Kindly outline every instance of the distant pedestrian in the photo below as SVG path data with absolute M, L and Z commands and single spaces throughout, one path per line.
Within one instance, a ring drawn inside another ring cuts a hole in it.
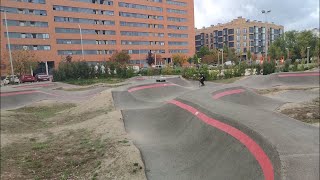
M 202 73 L 201 72 L 199 80 L 201 84 L 201 86 L 205 86 L 204 81 L 206 80 L 204 74 Z

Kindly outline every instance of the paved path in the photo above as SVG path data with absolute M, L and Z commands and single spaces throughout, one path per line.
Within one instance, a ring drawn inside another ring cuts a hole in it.
M 269 180 L 278 179 L 319 179 L 319 129 L 275 112 L 276 108 L 285 103 L 287 99 L 265 97 L 256 94 L 253 88 L 268 88 L 280 86 L 318 86 L 319 74 L 306 73 L 293 75 L 287 74 L 275 74 L 268 76 L 253 76 L 229 85 L 221 85 L 210 83 L 205 87 L 199 88 L 196 84 L 180 78 L 169 79 L 166 83 L 158 83 L 142 80 L 139 84 L 120 88 L 113 91 L 113 95 L 117 108 L 122 110 L 126 128 L 135 141 L 141 152 L 147 168 L 146 172 L 148 179 L 258 179 L 265 179 Z

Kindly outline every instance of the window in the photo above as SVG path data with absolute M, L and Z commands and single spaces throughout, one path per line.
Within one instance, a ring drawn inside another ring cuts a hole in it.
M 167 12 L 172 13 L 183 14 L 187 14 L 187 11 L 185 10 L 173 9 L 167 8 Z
M 234 29 L 228 29 L 228 34 L 234 34 Z
M 240 34 L 240 29 L 238 28 L 237 27 L 236 34 Z
M 186 30 L 189 28 L 186 26 L 178 26 L 172 25 L 168 25 L 167 28 L 170 29 L 175 29 L 182 30 Z
M 66 6 L 62 6 L 54 5 L 53 8 L 54 11 L 59 11 L 74 12 L 90 14 L 98 14 L 112 16 L 114 15 L 114 11 L 102 10 L 98 9 L 82 8 Z
M 187 22 L 187 19 L 185 18 L 181 18 L 171 17 L 166 18 L 169 20 L 167 21 L 181 22 Z
M 243 34 L 247 34 L 247 29 L 245 27 L 243 30 Z
M 188 44 L 188 42 L 179 42 L 173 41 L 169 41 L 168 44 L 170 46 L 187 46 Z
M 187 6 L 187 3 L 178 1 L 170 0 L 165 1 L 168 3 L 166 4 L 170 4 L 180 6 Z
M 188 34 L 178 34 L 172 33 L 168 33 L 168 37 L 171 38 L 188 38 Z
M 11 1 L 22 2 L 34 3 L 39 4 L 44 4 L 47 2 L 44 0 L 13 0 Z
M 169 49 L 169 53 L 171 54 L 182 53 L 189 53 L 189 50 L 187 49 Z
M 241 38 L 239 37 L 241 36 L 237 36 L 237 41 L 239 42 Z
M 50 45 L 20 45 L 12 44 L 11 47 L 12 49 L 17 50 L 46 50 L 46 51 L 50 50 Z M 8 49 L 8 44 L 7 47 Z
M 121 2 L 117 3 L 119 4 L 119 7 L 131 8 L 138 9 L 147 10 L 154 11 L 158 11 L 162 12 L 163 10 L 163 8 L 159 7 L 151 6 L 136 4 L 127 3 Z
M 115 25 L 115 21 L 107 20 L 101 20 L 87 19 L 77 18 L 65 17 L 61 17 L 55 16 L 54 19 L 55 22 L 67 22 L 76 23 L 93 24 L 109 25 L 111 26 Z

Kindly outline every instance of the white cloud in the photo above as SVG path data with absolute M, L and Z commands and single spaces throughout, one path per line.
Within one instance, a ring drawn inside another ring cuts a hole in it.
M 298 30 L 309 29 L 319 27 L 319 0 L 305 0 L 302 2 L 299 0 L 195 0 L 195 26 L 198 28 L 205 26 L 215 25 L 219 23 L 225 23 L 230 21 L 240 16 L 248 19 L 265 21 L 265 17 L 260 11 L 264 9 L 273 11 L 267 17 L 268 21 L 274 22 L 277 24 L 284 25 L 286 30 L 291 30 L 295 29 Z

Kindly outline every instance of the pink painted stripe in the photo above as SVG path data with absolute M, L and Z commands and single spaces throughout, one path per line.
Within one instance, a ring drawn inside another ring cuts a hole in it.
M 235 90 L 230 90 L 215 94 L 213 97 L 214 99 L 218 99 L 224 96 L 235 94 L 237 94 L 241 93 L 245 91 L 244 89 L 233 89 Z
M 212 126 L 230 135 L 239 141 L 244 145 L 245 145 L 258 162 L 260 166 L 262 169 L 265 179 L 266 180 L 274 180 L 274 173 L 273 166 L 269 158 L 260 146 L 252 139 L 247 135 L 241 131 L 227 124 L 221 122 L 215 119 L 209 117 L 203 113 L 193 107 L 178 101 L 174 100 L 173 100 L 169 102 L 169 103 L 173 104 L 191 113 L 197 117 L 202 121 L 207 124 Z
M 31 85 L 17 86 L 12 88 L 28 88 L 43 87 L 52 86 L 55 84 L 51 83 L 49 84 L 39 84 Z
M 155 88 L 162 87 L 171 86 L 175 86 L 175 84 L 153 84 L 151 85 L 141 86 L 129 89 L 128 92 L 132 92 L 145 89 Z
M 294 73 L 290 74 L 281 74 L 277 76 L 280 77 L 298 77 L 313 76 L 320 76 L 320 73 L 299 73 L 293 74 Z

